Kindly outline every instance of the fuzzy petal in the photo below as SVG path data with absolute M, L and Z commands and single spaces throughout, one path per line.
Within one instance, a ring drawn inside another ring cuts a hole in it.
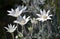
M 26 19 L 26 16 L 24 14 L 23 19 Z
M 48 16 L 54 16 L 52 14 Z
M 20 10 L 19 14 L 22 14 L 23 11 L 26 10 L 27 7 L 24 7 L 24 8 Z
M 43 13 L 41 14 L 46 14 L 46 12 L 43 8 Z
M 15 20 L 14 23 L 18 23 L 19 25 L 19 21 Z
M 48 15 L 50 12 L 50 10 L 48 10 L 47 13 Z
M 43 13 L 41 9 L 40 10 L 41 15 Z
M 3 27 L 7 30 L 9 29 L 7 27 Z
M 42 15 L 39 14 L 35 14 L 39 17 Z

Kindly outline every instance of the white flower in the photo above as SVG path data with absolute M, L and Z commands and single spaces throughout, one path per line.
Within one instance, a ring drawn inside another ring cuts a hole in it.
M 10 13 L 8 15 L 15 17 L 17 17 L 22 14 L 23 11 L 26 10 L 27 6 L 23 7 L 25 6 L 18 6 L 15 10 L 11 9 L 11 11 L 6 11 Z
M 38 14 L 36 15 L 40 18 L 35 19 L 43 22 L 49 19 L 52 19 L 49 17 L 53 15 L 49 14 L 50 12 L 50 10 L 47 11 L 47 12 L 44 10 L 42 11 L 40 8 L 40 14 Z
M 33 27 L 28 27 L 28 29 L 30 32 L 33 31 Z
M 16 34 L 15 38 L 18 39 L 18 36 Z
M 9 24 L 7 29 L 7 27 L 3 27 L 7 30 L 7 32 L 11 33 L 15 31 L 17 27 L 16 25 L 16 28 L 14 24 L 12 27 L 11 23 L 10 26 Z
M 32 23 L 36 24 L 37 22 L 36 18 L 32 18 L 34 19 L 31 19 L 31 23 Z
M 22 18 L 20 15 L 17 19 L 17 20 L 14 21 L 14 23 L 17 23 L 21 25 L 22 26 L 26 24 L 29 20 L 30 16 L 29 16 L 26 18 L 25 14 Z
M 20 31 L 18 34 L 18 35 L 20 38 L 24 36 L 23 35 Z

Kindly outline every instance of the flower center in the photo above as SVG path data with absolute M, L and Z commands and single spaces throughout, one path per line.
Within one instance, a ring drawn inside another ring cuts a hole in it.
M 21 23 L 25 23 L 25 20 L 21 20 Z
M 21 20 L 20 23 L 21 25 L 25 25 L 26 20 L 25 22 L 25 20 Z
M 20 12 L 15 12 L 15 14 L 14 15 L 18 17 L 20 15 L 18 13 Z
M 43 19 L 47 19 L 47 16 L 43 15 L 45 16 L 42 16 Z

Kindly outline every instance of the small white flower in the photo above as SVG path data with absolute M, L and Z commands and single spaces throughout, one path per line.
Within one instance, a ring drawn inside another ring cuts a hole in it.
M 36 18 L 32 18 L 34 19 L 31 19 L 31 23 L 32 23 L 36 24 L 37 22 Z
M 52 19 L 49 17 L 53 15 L 50 14 L 49 16 L 50 10 L 47 11 L 47 13 L 44 9 L 43 12 L 40 8 L 40 14 L 38 14 L 36 15 L 40 18 L 35 19 L 43 22 L 49 19 Z
M 18 39 L 18 36 L 16 34 L 15 38 Z
M 30 32 L 33 31 L 33 27 L 28 27 L 28 29 Z
M 22 26 L 26 24 L 30 19 L 29 20 L 30 16 L 29 16 L 26 18 L 25 14 L 22 18 L 20 15 L 17 19 L 17 20 L 14 21 L 14 23 L 17 23 L 21 25 Z
M 11 9 L 11 11 L 6 11 L 10 13 L 8 15 L 15 17 L 17 17 L 22 14 L 23 11 L 26 10 L 27 6 L 23 7 L 25 6 L 19 6 L 21 7 L 18 6 L 15 10 Z
M 24 36 L 23 35 L 20 31 L 18 34 L 18 35 L 20 38 Z
M 3 27 L 7 30 L 7 32 L 11 33 L 15 31 L 17 27 L 16 25 L 16 28 L 14 24 L 12 27 L 11 23 L 10 26 L 9 24 L 7 29 L 7 27 Z

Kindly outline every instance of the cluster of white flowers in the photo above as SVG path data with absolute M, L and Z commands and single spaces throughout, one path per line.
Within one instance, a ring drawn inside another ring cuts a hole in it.
M 43 22 L 48 21 L 46 20 L 51 20 L 52 13 L 51 15 L 50 10 L 48 10 L 46 11 L 45 9 L 41 10 L 43 9 L 38 9 L 39 11 L 39 15 L 38 13 L 34 15 L 38 16 L 37 17 L 33 17 L 33 18 L 30 16 L 26 17 L 26 15 L 24 14 L 23 16 L 20 14 L 26 13 L 25 11 L 28 11 L 28 6 L 18 6 L 15 10 L 13 9 L 12 8 L 10 12 L 9 10 L 6 12 L 10 13 L 7 15 L 12 16 L 18 18 L 12 22 L 20 25 L 22 26 L 22 29 L 26 23 L 27 25 L 28 21 L 31 21 L 32 24 L 37 24 L 39 20 L 40 23 L 40 21 Z M 16 27 L 18 30 L 18 25 L 17 26 L 13 25 L 12 27 L 11 23 L 9 26 L 8 24 L 8 28 L 6 27 L 3 28 L 7 29 L 7 32 L 12 33 L 16 30 Z M 33 31 L 33 26 L 32 26 L 28 28 L 29 31 Z M 38 1 L 42 2 L 43 4 L 44 2 L 45 1 L 38 0 Z M 22 34 L 24 33 L 19 34 L 23 36 Z M 18 38 L 18 36 L 15 37 Z M 23 33 L 23 29 L 22 30 Z M 25 0 L 24 1 L 25 3 Z M 28 2 L 28 1 L 27 0 L 27 2 Z M 38 12 L 37 10 L 36 11 Z M 36 0 L 36 1 L 37 1 L 37 0 Z
M 15 10 L 11 9 L 11 11 L 6 11 L 10 13 L 8 15 L 15 17 L 17 17 L 17 20 L 14 21 L 14 23 L 17 23 L 21 25 L 25 25 L 29 20 L 30 16 L 26 18 L 26 16 L 23 16 L 22 18 L 21 14 L 22 14 L 25 9 L 26 11 L 27 6 L 23 7 L 25 6 L 20 6 L 23 8 L 21 8 L 18 6 Z M 7 26 L 10 28 L 4 27 L 9 31 L 7 32 L 11 32 L 10 33 L 15 31 L 17 27 L 15 29 L 14 25 L 15 26 L 14 24 L 13 28 L 11 24 Z
M 16 18 L 18 19 L 13 22 L 19 24 L 22 26 L 26 24 L 30 19 L 29 20 L 30 16 L 28 16 L 27 19 L 25 14 L 22 18 L 21 14 L 22 14 L 25 9 L 26 11 L 27 6 L 24 7 L 20 10 L 19 8 L 21 7 L 17 7 L 15 10 L 11 9 L 11 11 L 7 11 L 10 13 L 8 15 L 15 17 L 18 17 Z M 45 21 L 52 18 L 49 17 L 53 15 L 49 15 L 50 11 L 49 9 L 46 13 L 46 10 L 43 9 L 43 12 L 40 8 L 40 14 L 35 14 L 39 17 L 35 19 L 36 18 L 31 19 L 31 23 L 37 23 L 37 20 L 40 21 L 44 22 Z M 12 29 L 10 30 L 9 28 L 9 30 L 5 27 L 7 30 L 11 32 L 11 30 L 15 31 L 13 30 L 16 30 L 14 28 Z M 11 25 L 10 23 L 10 27 Z M 12 28 L 13 27 L 11 27 L 11 28 Z M 9 25 L 8 25 L 8 26 L 9 26 Z
M 29 18 L 31 17 L 29 16 L 26 18 L 26 15 L 24 15 L 23 17 L 21 15 L 25 9 L 26 10 L 27 6 L 23 7 L 21 10 L 19 10 L 19 7 L 16 8 L 15 11 L 12 8 L 11 11 L 8 11 L 9 13 L 8 15 L 13 16 L 13 17 L 17 17 L 17 20 L 14 21 L 14 23 L 20 24 L 22 26 L 25 25 L 30 19 Z M 36 14 L 39 17 L 35 19 L 35 18 L 31 19 L 31 23 L 37 23 L 37 19 L 38 21 L 41 21 L 43 22 L 49 19 L 51 20 L 50 16 L 52 16 L 52 15 L 49 15 L 50 12 L 50 10 L 49 10 L 46 12 L 46 10 L 43 9 L 43 11 L 40 9 L 40 14 Z M 11 29 L 12 27 L 9 27 L 9 30 L 5 27 L 6 29 L 11 32 L 11 30 L 12 30 L 12 33 L 16 28 L 13 27 L 13 29 Z M 10 26 L 12 25 L 10 24 Z M 9 25 L 8 25 L 9 26 Z M 10 29 L 11 29 L 11 30 Z

